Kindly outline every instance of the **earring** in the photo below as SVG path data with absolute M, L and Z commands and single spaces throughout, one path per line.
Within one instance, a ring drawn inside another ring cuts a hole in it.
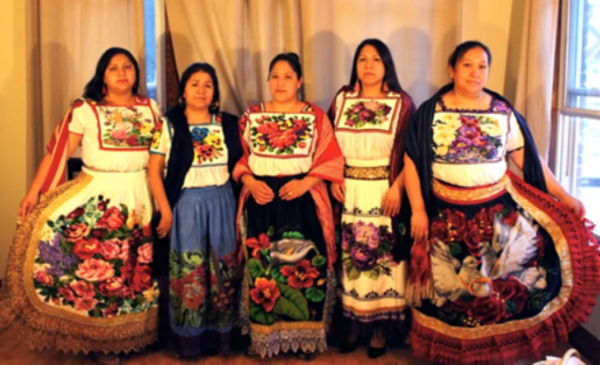
M 211 103 L 209 106 L 210 109 L 215 109 L 219 107 L 219 101 L 214 101 L 216 102 Z
M 184 106 L 185 106 L 185 99 L 183 96 L 179 98 L 178 101 L 179 105 Z
M 106 95 L 107 94 L 107 90 L 106 85 L 107 84 L 103 83 L 102 92 L 103 95 Z

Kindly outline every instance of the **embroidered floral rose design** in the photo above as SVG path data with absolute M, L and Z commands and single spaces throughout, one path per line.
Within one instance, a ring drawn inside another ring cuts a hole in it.
M 262 115 L 256 122 L 257 125 L 251 128 L 252 147 L 262 152 L 266 152 L 273 153 L 277 155 L 285 154 L 289 155 L 294 153 L 297 148 L 305 148 L 312 137 L 313 125 L 313 119 L 308 117 L 299 115 L 288 116 L 282 115 Z
M 376 226 L 373 222 L 367 223 L 360 220 L 358 222 L 342 224 L 342 259 L 346 275 L 349 280 L 354 280 L 359 278 L 363 274 L 375 279 L 381 275 L 391 275 L 391 269 L 397 265 L 391 254 L 395 239 L 387 226 Z
M 359 101 L 349 106 L 345 111 L 343 115 L 346 117 L 345 126 L 352 127 L 359 129 L 369 125 L 375 126 L 380 125 L 389 120 L 389 115 L 393 109 L 389 105 L 373 100 L 371 101 Z
M 443 116 L 435 120 L 433 124 L 433 134 L 434 150 L 436 154 L 436 158 L 451 162 L 467 162 L 471 163 L 482 162 L 497 159 L 502 143 L 501 137 L 503 132 L 499 121 L 493 117 L 482 115 L 461 115 L 455 119 L 445 113 Z
M 69 213 L 47 222 L 42 239 L 38 246 L 38 253 L 35 259 L 36 268 L 33 279 L 35 288 L 40 298 L 59 306 L 68 306 L 85 316 L 95 317 L 114 316 L 126 313 L 143 311 L 155 305 L 157 300 L 138 302 L 134 300 L 137 295 L 144 295 L 155 286 L 150 270 L 152 238 L 151 233 L 146 235 L 140 221 L 136 221 L 129 225 L 125 223 L 133 212 L 126 205 L 110 206 L 108 200 L 101 196 L 91 198 L 86 202 Z
M 116 110 L 105 110 L 106 122 L 104 122 L 101 129 L 102 133 L 102 145 L 114 148 L 142 148 L 149 147 L 153 140 L 154 123 L 152 119 L 144 117 L 143 113 L 133 108 L 120 108 Z

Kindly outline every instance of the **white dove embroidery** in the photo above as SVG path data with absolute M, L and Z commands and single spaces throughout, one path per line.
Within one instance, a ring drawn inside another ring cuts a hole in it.
M 497 247 L 501 247 L 503 250 L 495 264 L 491 274 L 492 279 L 498 278 L 507 279 L 509 275 L 518 273 L 524 270 L 524 265 L 530 261 L 537 253 L 537 227 L 532 224 L 521 215 L 519 213 L 516 223 L 513 227 L 503 224 L 501 216 L 496 216 L 494 220 L 494 234 L 492 246 L 497 253 Z
M 431 263 L 435 292 L 435 296 L 433 301 L 436 306 L 440 306 L 444 304 L 446 300 L 455 301 L 464 296 L 472 295 L 482 297 L 489 295 L 491 288 L 489 281 L 477 270 L 478 262 L 474 257 L 468 256 L 464 259 L 462 267 L 459 261 L 452 256 L 448 248 L 450 247 L 436 237 L 431 245 Z

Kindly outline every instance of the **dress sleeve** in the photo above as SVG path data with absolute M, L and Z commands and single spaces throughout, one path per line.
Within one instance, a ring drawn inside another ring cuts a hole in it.
M 509 132 L 507 138 L 507 152 L 512 152 L 524 147 L 524 143 L 525 144 L 523 135 L 516 117 L 514 113 L 511 113 L 509 120 Z
M 150 153 L 158 154 L 166 156 L 170 148 L 171 142 L 171 132 L 169 126 L 169 122 L 163 118 L 158 122 L 153 135 Z
M 70 119 L 68 122 L 68 129 L 70 133 L 74 133 L 82 135 L 84 134 L 86 125 L 85 121 L 90 119 L 84 117 L 85 110 L 87 105 L 82 103 L 76 102 L 71 106 L 70 115 Z

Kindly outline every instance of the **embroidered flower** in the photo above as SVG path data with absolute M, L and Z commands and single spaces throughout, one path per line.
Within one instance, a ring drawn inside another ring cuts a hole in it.
M 295 289 L 308 288 L 314 285 L 314 279 L 319 278 L 319 271 L 315 268 L 311 267 L 309 260 L 304 259 L 297 263 L 295 266 L 289 265 L 284 266 L 281 270 L 281 272 L 288 280 L 289 286 Z
M 85 281 L 86 280 L 80 280 L 78 281 L 74 281 L 69 284 L 70 288 L 74 291 L 77 296 L 83 298 L 93 298 L 95 295 L 95 289 L 93 284 Z
M 74 244 L 73 253 L 82 260 L 86 260 L 92 258 L 95 254 L 100 252 L 101 248 L 99 240 L 94 238 L 90 238 L 86 239 L 81 239 Z
M 267 313 L 272 311 L 276 301 L 280 296 L 280 292 L 278 288 L 274 279 L 259 278 L 255 279 L 254 288 L 250 292 L 251 299 L 257 304 L 262 306 Z
M 149 243 L 138 247 L 138 262 L 145 264 L 151 263 L 153 259 L 153 250 L 152 245 L 153 244 Z
M 260 258 L 260 250 L 265 249 L 270 249 L 270 241 L 269 237 L 265 234 L 261 233 L 258 238 L 258 239 L 253 237 L 246 240 L 246 246 L 253 249 L 252 256 L 255 258 Z
M 34 275 L 34 279 L 41 284 L 45 286 L 49 286 L 49 287 L 53 286 L 54 282 L 54 278 L 47 273 L 46 270 L 37 270 Z
M 109 207 L 104 213 L 101 218 L 97 221 L 96 226 L 98 228 L 104 228 L 113 231 L 119 229 L 123 225 L 125 221 L 125 217 L 117 207 Z
M 81 278 L 91 282 L 102 281 L 107 280 L 113 277 L 115 273 L 113 265 L 103 260 L 90 258 L 79 264 L 77 269 L 75 275 Z
M 194 127 L 191 132 L 193 141 L 202 142 L 207 136 L 209 132 L 208 128 L 204 128 Z

